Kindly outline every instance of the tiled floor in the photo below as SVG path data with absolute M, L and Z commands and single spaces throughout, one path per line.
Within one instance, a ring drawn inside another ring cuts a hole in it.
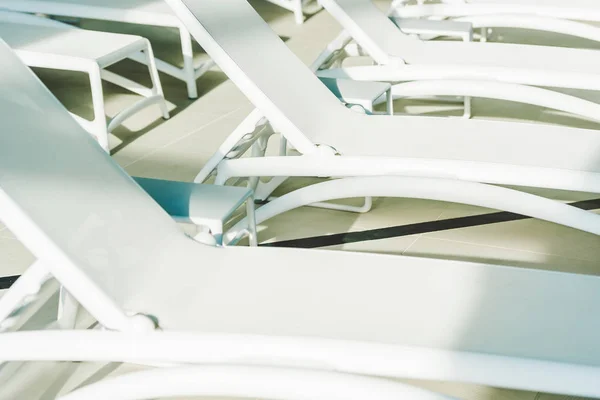
M 191 180 L 222 141 L 252 109 L 251 104 L 217 68 L 198 79 L 200 98 L 192 101 L 187 98 L 184 83 L 161 74 L 165 94 L 172 110 L 172 118 L 167 121 L 161 120 L 159 111 L 151 108 L 128 121 L 111 136 L 112 153 L 115 160 L 133 175 L 182 180 Z M 335 250 L 370 252 L 464 260 L 592 274 L 600 274 L 600 241 L 596 236 L 537 220 L 524 220 L 331 246 Z M 288 212 L 260 225 L 260 242 L 271 242 L 338 233 L 359 231 L 470 216 L 495 211 L 455 204 L 407 199 L 376 199 L 373 210 L 365 214 L 354 214 L 306 207 Z M 324 11 L 313 16 L 302 26 L 295 26 L 292 14 L 260 0 L 254 0 L 253 4 L 290 47 L 308 65 L 327 43 L 337 35 L 339 27 Z M 51 71 L 38 71 L 43 80 L 72 111 L 89 116 L 92 108 L 85 77 Z M 474 114 L 493 118 L 512 117 L 588 126 L 593 124 L 536 108 L 500 102 L 476 100 Z M 467 385 L 436 383 L 417 383 L 468 400 L 522 400 L 547 399 L 547 395 Z M 0 276 L 19 275 L 33 261 L 33 257 L 8 230 L 0 223 Z M 167 30 L 159 33 L 151 29 L 88 21 L 84 23 L 86 27 L 138 33 L 151 38 L 157 56 L 177 62 L 177 35 Z M 19 390 L 33 382 L 49 382 L 60 374 L 57 369 L 44 365 L 27 367 L 31 370 L 22 381 L 11 382 L 11 387 Z M 134 101 L 135 97 L 114 86 L 106 84 L 107 114 L 112 115 L 124 104 Z M 146 80 L 146 69 L 132 62 L 123 62 L 113 67 L 116 72 L 133 79 Z M 599 197 L 587 194 L 545 191 L 544 195 L 566 201 L 574 201 Z M 406 105 L 406 112 L 423 112 L 440 110 L 427 103 L 396 104 Z M 26 398 L 52 399 L 53 389 L 42 385 Z M 63 366 L 68 382 L 70 374 L 86 374 L 95 368 L 88 365 L 76 370 Z M 14 391 L 6 385 L 0 392 L 0 399 L 17 398 Z M 283 192 L 311 180 L 287 182 L 278 192 Z M 120 367 L 118 372 L 130 367 Z M 383 7 L 388 1 L 380 1 Z

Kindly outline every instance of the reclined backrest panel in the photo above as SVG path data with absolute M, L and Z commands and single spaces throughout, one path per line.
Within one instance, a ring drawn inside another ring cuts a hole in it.
M 246 0 L 166 0 L 194 37 L 200 42 L 211 57 L 247 97 L 263 112 L 275 127 L 285 131 L 288 138 L 297 149 L 304 153 L 312 152 L 312 144 L 304 138 L 311 138 L 314 132 L 326 129 L 336 119 L 327 117 L 333 113 L 346 111 L 335 96 L 331 94 L 300 60 L 294 55 Z
M 86 304 L 88 297 L 113 307 L 107 318 L 118 309 L 117 305 L 135 289 L 136 280 L 148 273 L 162 251 L 173 241 L 186 239 L 166 213 L 111 159 L 26 66 L 17 57 L 4 42 L 0 40 L 0 164 L 0 218 L 37 257 L 47 263 L 51 271 L 90 312 L 94 313 L 94 304 Z
M 331 15 L 338 21 L 367 52 L 378 64 L 387 64 L 391 62 L 390 55 L 402 58 L 404 52 L 409 52 L 421 43 L 417 40 L 402 33 L 394 23 L 370 0 L 320 0 L 320 2 Z

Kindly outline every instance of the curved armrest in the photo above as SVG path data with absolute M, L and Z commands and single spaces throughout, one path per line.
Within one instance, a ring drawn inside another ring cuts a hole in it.
M 600 13 L 580 8 L 567 9 L 563 7 L 546 7 L 509 4 L 468 4 L 461 0 L 453 1 L 446 0 L 441 4 L 433 4 L 405 5 L 401 2 L 394 2 L 391 7 L 389 13 L 392 18 L 406 19 L 451 18 L 455 22 L 469 22 L 473 28 L 513 28 L 534 30 L 568 35 L 594 41 L 600 41 L 600 28 L 574 20 L 600 20 Z M 444 21 L 430 21 L 434 23 Z
M 392 88 L 392 97 L 399 98 L 430 96 L 458 96 L 477 97 L 509 101 L 533 105 L 565 112 L 600 122 L 600 105 L 593 102 L 550 90 L 530 86 L 490 81 L 472 80 L 427 80 L 425 81 L 415 81 L 396 84 Z
M 453 21 L 462 22 L 470 22 L 473 28 L 507 28 L 526 29 L 567 35 L 598 42 L 600 42 L 600 28 L 584 23 L 548 17 L 511 14 L 498 14 L 496 15 L 477 15 L 461 17 L 453 19 Z
M 98 398 L 125 399 L 146 399 L 151 397 L 208 396 L 244 398 L 267 398 L 285 400 L 301 400 L 309 398 L 317 400 L 324 400 L 332 397 L 356 400 L 367 398 L 390 400 L 401 398 L 410 398 L 418 400 L 451 400 L 447 396 L 390 380 L 344 373 L 295 368 L 252 366 L 216 366 L 187 366 L 157 369 L 131 373 L 117 377 L 103 380 L 76 390 L 62 397 L 63 400 Z
M 505 14 L 554 18 L 563 20 L 586 21 L 600 21 L 600 11 L 587 7 L 569 7 L 568 5 L 560 6 L 544 6 L 528 4 L 523 4 L 507 3 L 501 0 L 496 3 L 476 4 L 465 3 L 459 0 L 453 1 L 444 0 L 442 4 L 429 4 L 403 5 L 402 2 L 393 4 L 389 12 L 389 15 L 406 18 L 423 18 L 434 17 L 438 18 L 451 17 L 449 18 L 479 15 L 500 15 Z

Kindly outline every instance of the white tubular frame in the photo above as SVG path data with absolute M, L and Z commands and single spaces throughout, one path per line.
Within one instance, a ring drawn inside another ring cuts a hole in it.
M 210 158 L 197 175 L 194 180 L 195 183 L 203 183 L 214 171 L 218 166 L 221 161 L 228 157 L 233 157 L 241 156 L 254 142 L 260 135 L 260 131 L 265 127 L 266 123 L 262 112 L 255 108 L 226 139 L 219 147 L 213 156 Z
M 455 79 L 457 80 L 433 80 L 406 82 L 394 85 L 391 92 L 393 98 L 435 96 L 457 96 L 480 97 L 519 102 L 566 112 L 596 121 L 600 121 L 600 105 L 583 99 L 549 90 L 534 87 L 498 82 Z M 272 133 L 269 127 L 262 127 L 266 122 L 261 111 L 255 109 L 234 131 L 223 143 L 198 174 L 194 181 L 201 184 L 223 163 L 227 164 L 229 159 L 239 157 L 253 143 L 262 135 L 267 135 Z M 264 176 L 272 176 L 272 171 L 268 171 L 266 166 L 263 175 L 245 175 L 237 169 L 232 175 L 228 166 L 221 166 L 216 184 L 223 184 L 231 177 Z M 282 183 L 284 179 L 279 179 L 260 185 L 256 191 L 256 199 L 266 199 L 272 191 Z M 347 77 L 356 78 L 358 70 L 354 69 L 319 70 L 318 75 L 334 77 Z M 347 35 L 340 35 L 338 45 L 333 47 L 322 54 L 321 59 L 326 59 L 347 39 Z M 465 116 L 471 116 L 471 109 L 465 109 Z M 279 165 L 281 158 L 269 158 Z M 310 176 L 301 174 L 294 167 L 296 176 Z M 335 176 L 316 172 L 316 176 Z M 338 176 L 349 176 L 345 172 Z M 318 64 L 313 65 L 315 70 Z M 277 177 L 284 178 L 283 174 Z M 408 74 L 403 78 L 409 78 Z
M 392 3 L 395 16 L 410 18 L 433 17 L 460 17 L 472 15 L 526 15 L 559 19 L 568 20 L 596 22 L 600 21 L 600 8 L 588 8 L 563 6 L 525 5 L 512 3 L 506 4 L 499 0 L 497 4 L 472 4 L 460 2 L 445 2 L 451 4 L 432 4 L 402 5 L 403 1 L 396 1 Z
M 455 18 L 454 21 L 469 22 L 474 29 L 481 28 L 512 28 L 534 30 L 562 34 L 576 37 L 593 41 L 600 42 L 600 29 L 585 23 L 578 22 L 547 17 L 541 17 L 522 15 L 495 14 L 493 15 L 478 15 Z
M 449 400 L 449 397 L 390 380 L 342 373 L 292 368 L 278 368 L 277 367 L 235 366 L 191 366 L 159 369 L 130 373 L 119 377 L 106 379 L 79 389 L 60 397 L 61 400 L 79 400 L 95 398 L 100 399 L 128 400 L 188 396 L 207 396 L 243 398 L 261 398 L 279 400 L 323 400 L 336 399 L 363 400 L 367 398 L 382 400 L 395 400 L 403 398 L 418 400 Z
M 168 28 L 176 28 L 179 33 L 184 66 L 181 68 L 156 58 L 156 66 L 158 70 L 186 83 L 189 98 L 197 98 L 198 94 L 196 84 L 196 80 L 214 66 L 214 62 L 210 59 L 198 65 L 194 65 L 191 35 L 187 29 L 174 15 L 143 12 L 132 10 L 125 12 L 121 9 L 114 9 L 89 6 L 82 4 L 77 4 L 35 0 L 3 0 L 1 5 L 7 9 L 29 13 L 37 13 L 78 18 L 85 18 L 111 21 Z M 147 65 L 147 60 L 143 54 L 134 54 L 129 58 Z
M 474 29 L 481 28 L 513 28 L 534 30 L 568 35 L 580 38 L 598 42 L 600 41 L 600 29 L 591 25 L 567 19 L 563 17 L 553 16 L 528 15 L 527 13 L 508 13 L 500 14 L 492 13 L 480 15 L 476 13 L 462 16 L 453 16 L 443 15 L 442 12 L 447 8 L 439 9 L 435 8 L 434 5 L 424 5 L 422 6 L 400 6 L 392 9 L 390 14 L 403 18 L 419 18 L 430 17 L 428 18 L 451 17 L 456 21 L 471 23 Z M 413 7 L 419 9 L 414 11 Z M 432 11 L 432 15 L 427 13 Z
M 135 20 L 116 20 L 122 22 L 149 25 L 163 27 L 172 27 L 178 29 L 180 39 L 182 55 L 184 64 L 182 68 L 173 65 L 159 59 L 155 59 L 157 69 L 162 72 L 186 83 L 188 95 L 189 99 L 196 99 L 198 95 L 196 84 L 196 80 L 203 75 L 215 65 L 214 61 L 210 60 L 205 61 L 199 64 L 194 64 L 192 39 L 190 34 L 186 27 L 182 25 L 179 21 L 175 21 L 171 24 L 164 24 L 168 19 L 164 17 L 164 21 L 159 22 L 160 19 L 152 19 L 151 22 L 135 22 Z M 145 63 L 144 59 L 138 55 L 135 55 L 130 58 L 141 63 Z
M 217 184 L 222 184 L 228 179 L 238 177 L 280 176 L 285 177 L 350 177 L 373 176 L 404 176 L 452 179 L 485 183 L 554 189 L 595 193 L 600 193 L 600 173 L 578 171 L 550 168 L 469 161 L 415 158 L 352 156 L 305 155 L 301 156 L 246 158 L 222 161 L 218 168 Z
M 352 40 L 352 37 L 344 29 L 333 41 L 329 43 L 326 47 L 315 60 L 311 65 L 310 68 L 313 72 L 315 72 L 322 68 L 328 68 L 330 63 L 334 62 L 338 59 L 343 57 L 343 53 Z
M 373 376 L 461 382 L 524 390 L 588 397 L 600 397 L 600 367 L 580 365 L 539 360 L 419 347 L 311 338 L 278 337 L 220 334 L 201 334 L 166 332 L 149 332 L 138 334 L 88 330 L 84 331 L 34 331 L 3 334 L 0 341 L 0 353 L 5 361 L 61 361 L 128 362 L 143 364 L 167 363 L 172 364 L 234 364 L 305 368 Z
M 406 165 L 411 161 L 386 159 L 380 161 L 366 157 L 350 157 L 350 159 L 359 161 L 360 167 L 350 166 L 349 157 L 301 156 L 285 160 L 281 157 L 254 157 L 241 160 L 231 160 L 247 149 L 249 144 L 257 140 L 261 133 L 259 126 L 264 120 L 260 111 L 254 110 L 223 143 L 196 177 L 195 182 L 204 182 L 217 167 L 218 172 L 216 184 L 225 184 L 228 179 L 236 177 L 253 177 L 276 176 L 270 181 L 254 187 L 257 199 L 266 199 L 288 176 L 340 176 L 409 175 L 443 177 L 489 183 L 511 183 L 516 185 L 548 187 L 569 190 L 600 192 L 597 174 L 587 174 L 591 180 L 583 179 L 573 172 L 531 167 L 526 167 L 534 176 L 530 181 L 524 182 L 518 171 L 519 167 L 508 166 L 506 172 L 493 165 L 485 165 L 480 175 L 468 168 L 474 163 L 445 160 L 415 160 L 415 166 Z M 483 97 L 524 103 L 566 112 L 600 122 L 600 105 L 592 102 L 549 90 L 534 87 L 486 81 L 448 80 L 430 80 L 409 82 L 397 84 L 392 88 L 392 97 L 454 96 Z M 313 203 L 302 204 L 345 211 L 364 212 L 370 210 L 370 202 L 368 198 L 364 207 L 350 207 L 324 203 L 318 200 Z M 471 117 L 469 101 L 464 116 Z M 318 167 L 309 164 L 314 159 Z M 385 170 L 379 169 L 385 164 Z M 373 196 L 367 193 L 366 197 Z
M 45 55 L 41 57 L 31 52 L 17 51 L 18 55 L 28 66 L 84 72 L 89 75 L 94 115 L 94 119 L 90 121 L 72 114 L 79 123 L 95 137 L 103 148 L 108 151 L 108 135 L 126 120 L 141 110 L 155 104 L 160 108 L 163 118 L 168 119 L 169 115 L 168 109 L 156 68 L 152 51 L 149 41 L 144 39 L 140 47 L 135 49 L 128 49 L 127 53 L 136 53 L 143 52 L 147 62 L 152 83 L 152 89 L 103 69 L 111 64 L 101 66 L 96 61 L 80 59 L 69 59 L 67 63 L 63 63 L 56 59 L 48 59 Z M 122 110 L 107 124 L 104 103 L 102 79 L 106 80 L 142 96 L 145 98 Z M 127 58 L 124 54 L 122 58 Z M 116 58 L 115 62 L 120 60 Z
M 462 80 L 435 80 L 406 82 L 394 85 L 391 90 L 393 99 L 399 98 L 433 96 L 462 96 L 486 98 L 522 103 L 565 112 L 600 122 L 600 105 L 596 103 L 553 91 L 529 86 L 488 81 Z M 381 98 L 378 103 L 386 102 L 387 98 Z M 470 109 L 467 113 L 470 117 Z
M 23 50 L 17 50 L 17 54 L 27 66 L 34 67 L 83 72 L 89 76 L 94 116 L 93 120 L 89 121 L 76 115 L 72 114 L 75 119 L 98 140 L 99 144 L 107 151 L 109 150 L 108 135 L 117 127 L 140 110 L 155 104 L 160 108 L 163 118 L 168 119 L 169 113 L 150 42 L 141 37 L 139 41 L 105 57 L 100 60 L 95 60 L 76 57 L 54 56 Z M 105 112 L 102 79 L 124 88 L 145 98 L 120 111 L 107 125 Z M 109 71 L 104 69 L 114 63 L 130 57 L 143 59 L 143 64 L 147 65 L 152 84 L 149 88 Z M 0 11 L 0 21 L 19 23 L 26 25 L 58 27 L 64 29 L 77 29 L 66 24 L 25 14 Z
M 600 235 L 600 216 L 557 201 L 511 189 L 478 183 L 443 179 L 416 177 L 378 177 L 349 178 L 333 180 L 312 185 L 299 189 L 280 197 L 257 210 L 255 217 L 256 223 L 261 223 L 275 216 L 290 210 L 315 203 L 331 200 L 372 196 L 373 197 L 396 197 L 433 200 L 451 202 L 502 210 L 524 215 L 570 227 L 594 234 Z M 225 234 L 226 239 L 234 239 L 247 225 L 247 221 L 241 220 Z
M 419 80 L 449 80 L 454 79 L 477 80 L 484 80 L 535 86 L 578 89 L 583 90 L 600 90 L 600 82 L 588 74 L 570 73 L 562 73 L 538 70 L 517 69 L 500 67 L 484 67 L 461 65 L 438 65 L 434 66 L 422 65 L 376 65 L 374 66 L 358 66 L 319 70 L 316 74 L 321 77 L 331 78 L 391 82 L 401 82 Z

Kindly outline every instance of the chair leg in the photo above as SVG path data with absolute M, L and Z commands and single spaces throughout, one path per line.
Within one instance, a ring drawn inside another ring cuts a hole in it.
M 256 141 L 252 146 L 251 151 L 251 157 L 263 157 L 265 154 L 268 142 L 268 138 L 260 137 Z M 260 177 L 250 177 L 248 183 L 249 187 L 253 190 L 256 190 L 259 182 Z
M 296 24 L 303 24 L 304 20 L 303 7 L 302 0 L 293 0 L 293 10 Z
M 75 299 L 65 288 L 61 286 L 59 298 L 59 307 L 57 319 L 57 324 L 60 329 L 74 329 L 76 324 L 78 310 L 79 308 L 79 303 Z
M 248 225 L 249 245 L 255 247 L 258 245 L 257 239 L 257 235 L 255 213 L 255 208 L 253 195 L 247 199 L 246 204 L 246 210 Z
M 90 80 L 94 117 L 93 125 L 96 138 L 103 149 L 109 152 L 108 137 L 108 133 L 106 119 L 101 73 L 100 67 L 96 64 L 92 65 L 88 71 Z
M 191 36 L 188 30 L 183 26 L 179 27 L 179 28 L 183 59 L 184 65 L 184 69 L 185 81 L 187 85 L 188 95 L 189 99 L 194 99 L 198 97 L 197 89 L 196 84 L 195 71 L 193 59 L 193 55 L 192 40 Z
M 394 109 L 393 96 L 390 88 L 386 93 L 386 108 L 388 115 L 393 115 L 394 113 Z
M 170 117 L 169 112 L 158 73 L 152 49 L 149 41 L 146 40 L 146 48 L 144 51 L 146 57 L 147 63 L 148 68 L 151 79 L 152 85 L 152 94 L 161 96 L 163 100 L 159 104 L 164 119 L 168 119 Z
M 468 119 L 470 119 L 472 116 L 472 98 L 467 96 L 465 97 L 464 98 L 464 109 L 463 118 Z

